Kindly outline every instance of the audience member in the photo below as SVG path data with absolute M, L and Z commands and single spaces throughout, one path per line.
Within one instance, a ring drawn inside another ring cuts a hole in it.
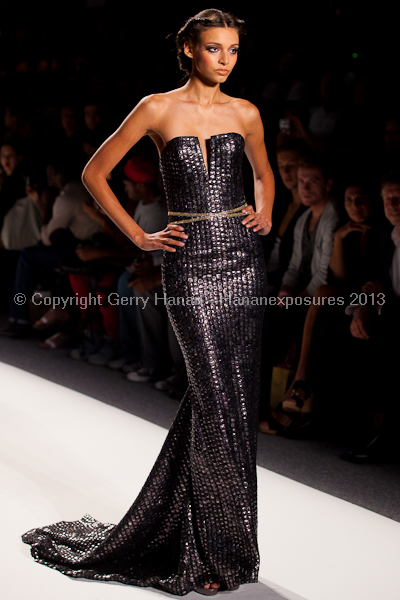
M 99 103 L 93 100 L 88 100 L 85 104 L 83 109 L 84 119 L 83 146 L 83 151 L 87 162 L 107 137 L 103 114 Z
M 130 296 L 128 289 L 133 291 L 137 299 L 136 318 L 127 314 L 133 307 L 120 305 L 121 322 L 129 323 L 132 335 L 129 342 L 125 337 L 124 351 L 126 360 L 124 364 L 131 364 L 136 362 L 138 347 L 132 347 L 135 342 L 135 330 L 138 326 L 141 343 L 141 367 L 136 370 L 128 369 L 127 378 L 135 382 L 154 381 L 158 378 L 164 376 L 171 366 L 167 361 L 170 354 L 168 344 L 168 320 L 165 304 L 159 300 L 163 297 L 161 281 L 161 269 L 162 251 L 155 251 L 131 264 L 131 275 L 127 272 L 122 274 L 119 281 L 119 288 L 122 294 Z M 145 232 L 152 233 L 164 229 L 167 224 L 167 215 L 166 204 L 160 193 L 157 183 L 158 172 L 154 165 L 148 160 L 141 157 L 133 157 L 126 164 L 124 168 L 126 194 L 132 201 L 137 203 L 133 218 Z
M 283 360 L 293 342 L 299 343 L 309 305 L 304 299 L 313 297 L 318 287 L 327 284 L 328 269 L 332 251 L 334 233 L 339 221 L 339 214 L 334 202 L 330 197 L 330 191 L 333 183 L 323 159 L 316 156 L 309 156 L 299 161 L 297 174 L 298 180 L 298 189 L 302 202 L 308 208 L 298 219 L 294 229 L 294 238 L 292 255 L 287 269 L 283 276 L 281 287 L 277 295 L 277 302 L 275 306 L 270 306 L 264 319 L 263 348 L 262 392 L 260 405 L 261 431 L 270 432 L 270 425 L 266 418 L 269 412 L 269 397 L 271 381 L 272 367 Z
M 343 305 L 349 304 L 352 298 L 351 294 L 360 289 L 362 284 L 371 274 L 372 265 L 376 252 L 376 245 L 374 241 L 372 224 L 377 221 L 377 215 L 373 213 L 373 203 L 370 192 L 364 185 L 347 185 L 344 194 L 344 205 L 348 220 L 335 233 L 328 278 L 328 285 L 319 286 L 315 293 L 313 301 L 307 312 L 303 331 L 300 355 L 293 381 L 283 399 L 282 406 L 283 411 L 303 414 L 311 412 L 313 400 L 312 384 L 309 373 L 309 362 L 314 324 L 318 311 L 326 304 L 342 312 L 344 311 Z M 296 425 L 294 419 L 291 424 L 293 430 Z M 285 419 L 286 427 L 290 424 Z M 297 424 L 303 422 L 298 418 Z
M 86 202 L 92 203 L 92 198 L 79 180 L 75 178 L 74 169 L 61 159 L 48 166 L 48 181 L 49 187 L 56 187 L 59 193 L 52 208 L 52 216 L 48 223 L 43 225 L 41 229 L 41 241 L 36 245 L 28 247 L 22 250 L 19 256 L 9 308 L 9 324 L 0 333 L 2 335 L 13 337 L 23 337 L 31 333 L 31 329 L 29 317 L 29 300 L 41 275 L 45 272 L 50 273 L 64 261 L 68 262 L 77 244 L 83 240 L 89 239 L 97 232 L 101 231 L 101 226 L 86 214 L 83 207 Z M 22 303 L 18 303 L 18 297 L 26 299 Z
M 364 412 L 362 421 L 366 427 L 364 431 L 360 431 L 356 445 L 341 457 L 354 462 L 365 462 L 384 456 L 398 456 L 400 451 L 397 428 L 400 416 L 397 392 L 397 372 L 400 356 L 398 340 L 400 329 L 400 175 L 396 172 L 384 177 L 381 183 L 381 193 L 384 211 L 389 227 L 383 230 L 376 258 L 374 276 L 362 286 L 359 298 L 359 304 L 355 307 L 350 325 L 350 332 L 353 339 L 366 345 L 370 358 L 359 365 L 359 369 L 354 374 L 360 395 L 356 399 L 358 409 Z M 383 426 L 376 436 L 372 432 L 372 418 L 375 411 L 383 412 L 384 416 Z M 379 393 L 371 399 L 371 389 Z M 370 302 L 364 303 L 365 294 Z M 370 417 L 369 428 L 365 425 Z M 364 444 L 361 439 L 360 434 L 364 436 Z M 372 363 L 376 369 L 369 368 Z
M 23 157 L 22 150 L 17 142 L 9 140 L 0 146 L 0 162 L 1 168 L 4 174 L 0 191 L 0 229 L 5 215 L 13 205 L 15 201 L 25 196 L 25 189 L 26 183 L 23 172 L 21 162 Z
M 356 462 L 366 462 L 374 459 L 383 451 L 393 452 L 397 437 L 398 407 L 396 389 L 397 380 L 396 371 L 399 359 L 397 339 L 399 332 L 399 294 L 398 284 L 400 273 L 398 262 L 397 233 L 400 226 L 400 178 L 398 174 L 392 174 L 382 180 L 381 193 L 386 220 L 379 227 L 371 270 L 361 286 L 354 288 L 347 306 L 321 306 L 315 321 L 310 360 L 318 413 L 326 425 L 330 424 L 334 434 L 344 436 L 352 449 L 343 454 L 344 459 Z M 385 413 L 384 426 L 377 437 L 374 423 L 374 414 Z
M 285 189 L 289 191 L 291 195 L 278 192 L 274 204 L 272 221 L 273 225 L 270 234 L 262 238 L 268 275 L 268 289 L 270 294 L 279 291 L 283 275 L 286 271 L 292 254 L 293 246 L 293 233 L 296 222 L 306 208 L 302 202 L 298 190 L 297 168 L 299 160 L 307 154 L 308 147 L 298 140 L 290 140 L 276 149 L 278 171 Z

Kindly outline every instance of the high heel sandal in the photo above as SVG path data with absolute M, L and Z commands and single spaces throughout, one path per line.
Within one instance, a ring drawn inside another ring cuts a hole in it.
M 239 584 L 229 587 L 228 587 L 221 583 L 220 588 L 217 588 L 221 591 L 232 591 L 237 590 L 240 586 Z
M 282 402 L 278 404 L 278 405 L 274 411 L 272 411 L 267 421 L 262 421 L 259 425 L 259 429 L 262 433 L 273 434 L 281 434 L 293 425 L 293 419 L 283 411 Z
M 289 412 L 303 413 L 304 414 L 311 413 L 314 395 L 307 384 L 301 380 L 297 380 L 293 385 L 290 396 L 284 399 L 282 403 L 282 407 L 284 411 Z M 304 394 L 304 398 L 301 398 L 299 393 L 300 389 Z
M 200 594 L 210 596 L 218 594 L 219 588 L 212 588 L 197 587 L 194 591 Z

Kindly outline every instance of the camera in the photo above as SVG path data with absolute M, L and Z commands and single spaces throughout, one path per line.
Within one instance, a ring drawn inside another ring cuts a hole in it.
M 290 134 L 291 130 L 291 124 L 290 119 L 286 118 L 281 118 L 283 119 L 279 119 L 279 128 L 282 133 L 286 134 Z

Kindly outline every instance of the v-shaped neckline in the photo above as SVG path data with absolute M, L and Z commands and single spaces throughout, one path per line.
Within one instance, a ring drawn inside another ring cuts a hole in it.
M 210 174 L 210 168 L 211 160 L 210 162 L 211 146 L 212 138 L 213 136 L 204 140 L 205 142 L 205 148 L 206 152 L 205 156 L 204 154 L 200 139 L 196 136 L 194 136 L 197 140 L 201 156 L 202 156 L 202 161 L 204 169 L 208 178 L 209 178 Z
M 227 132 L 213 135 L 205 139 L 207 153 L 205 158 L 200 140 L 198 136 L 190 135 L 175 136 L 175 137 L 170 139 L 165 145 L 163 149 L 160 153 L 160 157 L 169 145 L 169 144 L 175 140 L 182 139 L 193 139 L 197 140 L 198 147 L 200 154 L 202 158 L 202 162 L 203 168 L 208 179 L 210 176 L 210 172 L 209 167 L 211 164 L 210 158 L 211 150 L 211 145 L 213 138 L 229 135 L 236 135 L 242 138 L 243 142 L 245 141 L 243 136 L 236 132 Z M 207 141 L 208 143 L 209 149 L 207 149 Z

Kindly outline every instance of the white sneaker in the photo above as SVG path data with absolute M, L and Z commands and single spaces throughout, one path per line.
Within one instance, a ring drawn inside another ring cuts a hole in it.
M 134 364 L 139 365 L 135 368 L 138 369 L 141 365 L 137 363 L 132 363 L 132 359 L 128 357 L 124 356 L 119 357 L 121 358 L 117 358 L 108 362 L 107 367 L 111 369 L 116 371 L 118 370 L 122 370 L 125 365 L 130 365 Z
M 124 365 L 122 368 L 123 373 L 127 374 L 130 373 L 138 371 L 142 366 L 141 362 L 139 361 L 137 362 L 130 362 Z
M 130 381 L 137 382 L 146 382 L 150 381 L 153 377 L 155 372 L 155 368 L 150 368 L 142 367 L 136 371 L 127 374 L 126 378 Z

